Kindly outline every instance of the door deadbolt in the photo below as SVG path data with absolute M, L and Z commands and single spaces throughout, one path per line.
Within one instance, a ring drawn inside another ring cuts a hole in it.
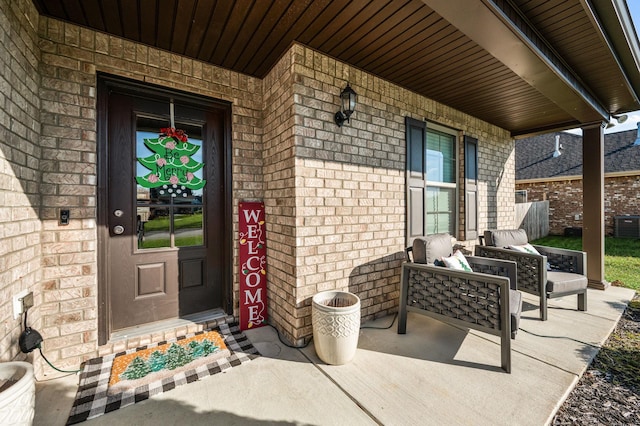
M 125 229 L 122 225 L 115 225 L 113 229 L 113 233 L 117 235 L 123 234 Z
M 113 214 L 116 217 L 122 217 L 123 215 L 123 211 L 119 209 L 118 209 L 114 211 Z

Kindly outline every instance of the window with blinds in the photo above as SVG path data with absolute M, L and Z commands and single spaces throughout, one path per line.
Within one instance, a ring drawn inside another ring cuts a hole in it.
M 438 233 L 448 233 L 459 239 L 473 239 L 477 237 L 477 169 L 478 159 L 477 139 L 466 136 L 459 141 L 464 143 L 463 147 L 458 146 L 459 140 L 459 131 L 435 124 L 417 120 L 407 117 L 405 121 L 406 127 L 407 157 L 407 245 L 411 244 L 416 237 Z M 463 153 L 465 161 L 458 161 L 457 153 Z M 460 200 L 460 193 L 464 193 L 464 197 Z
M 456 213 L 457 186 L 456 171 L 456 135 L 433 129 L 431 125 L 427 122 L 426 135 L 426 198 L 425 202 L 426 220 L 426 234 L 447 233 L 456 236 L 456 225 L 455 221 Z

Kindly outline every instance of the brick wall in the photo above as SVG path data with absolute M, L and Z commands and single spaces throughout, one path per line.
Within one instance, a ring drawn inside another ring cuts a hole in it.
M 512 226 L 514 147 L 506 132 L 470 118 L 305 47 L 296 44 L 264 80 L 264 152 L 265 200 L 268 219 L 269 315 L 291 342 L 300 343 L 312 334 L 310 298 L 319 291 L 338 289 L 354 292 L 361 297 L 363 320 L 396 311 L 399 292 L 399 266 L 402 260 L 405 241 L 405 149 L 404 119 L 406 115 L 433 120 L 460 130 L 480 139 L 480 195 L 490 199 L 480 210 L 479 224 L 485 227 L 500 220 L 506 225 Z M 339 103 L 339 94 L 348 81 L 358 94 L 358 106 L 350 121 L 340 128 L 333 122 Z M 502 167 L 506 167 L 503 180 L 498 180 Z M 495 210 L 490 215 L 486 208 Z
M 297 267 L 295 188 L 296 187 L 294 149 L 295 129 L 295 119 L 293 115 L 294 101 L 293 87 L 295 83 L 292 71 L 292 52 L 288 51 L 280 60 L 263 81 L 264 94 L 263 109 L 263 157 L 264 167 L 265 205 L 267 222 L 268 302 L 270 319 L 290 341 L 298 343 L 295 331 L 299 321 L 295 296 Z
M 516 185 L 516 190 L 527 190 L 527 201 L 549 200 L 550 215 L 549 220 L 549 234 L 554 235 L 563 235 L 566 227 L 582 227 L 583 202 L 582 197 L 582 179 L 576 178 L 564 180 L 520 183 Z M 605 224 L 605 235 L 614 235 L 614 216 L 631 215 L 640 215 L 640 173 L 631 173 L 627 176 L 613 176 L 605 177 L 604 192 Z
M 309 49 L 301 46 L 294 46 L 296 131 L 296 218 L 297 281 L 296 304 L 301 307 L 298 317 L 304 317 L 304 328 L 298 330 L 298 337 L 311 334 L 310 299 L 316 292 L 335 289 L 352 291 L 361 297 L 363 321 L 398 309 L 400 269 L 405 241 L 405 116 L 437 122 L 479 139 L 479 196 L 481 201 L 479 223 L 481 229 L 491 226 L 513 226 L 514 178 L 514 144 L 506 132 Z M 358 105 L 349 122 L 339 129 L 332 119 L 339 106 L 339 94 L 348 82 L 358 95 Z
M 615 216 L 632 215 L 640 215 L 640 173 L 636 173 L 638 174 L 627 176 L 605 178 L 605 234 L 609 235 L 613 235 L 615 230 Z
M 37 307 L 41 301 L 41 294 L 36 290 L 41 277 L 40 223 L 38 217 L 40 206 L 39 186 L 41 165 L 40 130 L 40 111 L 38 65 L 40 54 L 38 46 L 37 28 L 39 16 L 29 0 L 2 0 L 0 4 L 0 310 L 0 362 L 24 357 L 19 350 L 18 339 L 21 332 L 21 318 L 14 319 L 12 305 L 13 296 L 24 290 L 35 291 L 35 307 L 29 310 L 29 324 L 37 323 L 39 315 Z

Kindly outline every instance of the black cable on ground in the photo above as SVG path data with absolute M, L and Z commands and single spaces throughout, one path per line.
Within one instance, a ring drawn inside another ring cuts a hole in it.
M 38 347 L 39 352 L 42 357 L 47 363 L 48 365 L 57 371 L 64 373 L 78 373 L 82 371 L 83 370 L 62 370 L 56 367 L 45 357 L 43 353 L 40 344 Z
M 389 329 L 392 327 L 396 320 L 398 315 L 398 313 L 395 313 L 394 317 L 390 325 L 386 327 L 381 327 L 365 326 L 361 326 L 360 329 L 380 329 L 384 330 L 385 329 Z
M 279 331 L 274 325 L 267 323 L 267 325 L 273 328 L 276 332 L 279 339 L 281 343 L 290 348 L 298 349 L 302 349 L 307 347 L 310 343 L 312 339 L 312 336 L 305 344 L 301 346 L 298 346 L 292 345 L 286 342 L 281 336 Z
M 72 373 L 67 373 L 67 374 L 49 378 L 47 379 L 39 379 L 35 377 L 34 376 L 34 380 L 38 383 L 45 383 L 55 381 L 71 376 L 76 376 L 78 375 L 77 371 Z
M 304 345 L 300 346 L 292 345 L 285 341 L 282 337 L 278 329 L 273 325 L 268 323 L 266 324 L 276 331 L 278 338 L 281 343 L 287 347 L 297 349 L 302 349 L 307 347 L 313 339 L 312 336 Z M 380 329 L 382 330 L 391 328 L 397 319 L 398 313 L 395 313 L 394 317 L 390 325 L 385 327 L 361 326 L 360 329 Z
M 590 346 L 597 349 L 601 349 L 601 346 L 596 345 L 573 338 L 564 336 L 559 336 L 543 335 L 532 332 L 522 328 L 518 329 L 522 331 L 534 336 L 538 337 L 554 339 L 564 339 L 574 341 L 578 343 L 579 343 Z

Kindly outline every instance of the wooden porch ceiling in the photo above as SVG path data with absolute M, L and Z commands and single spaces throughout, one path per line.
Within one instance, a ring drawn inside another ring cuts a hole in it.
M 579 126 L 608 119 L 608 114 L 639 110 L 640 74 L 637 63 L 637 46 L 628 41 L 630 21 L 624 0 L 597 0 L 596 10 L 589 0 L 210 0 L 32 0 L 41 14 L 98 30 L 257 77 L 264 77 L 293 41 L 298 42 L 425 96 L 511 131 L 512 135 L 519 136 Z

